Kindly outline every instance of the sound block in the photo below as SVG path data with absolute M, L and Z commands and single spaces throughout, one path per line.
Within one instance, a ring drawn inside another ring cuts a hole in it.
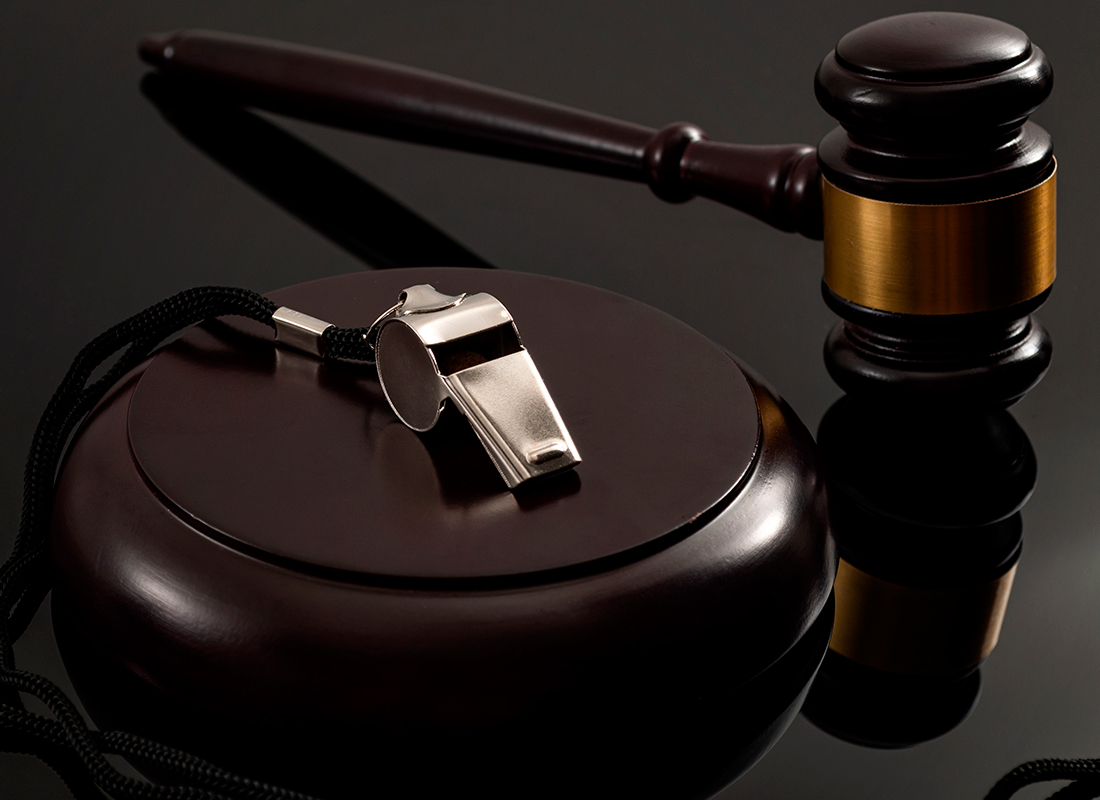
M 277 726 L 366 724 L 387 732 L 500 730 L 567 714 L 582 724 L 594 701 L 625 709 L 667 686 L 703 698 L 711 687 L 742 687 L 780 660 L 817 622 L 830 594 L 837 559 L 828 529 L 823 482 L 811 437 L 789 408 L 722 348 L 663 312 L 607 291 L 559 279 L 491 270 L 432 268 L 350 274 L 282 289 L 269 295 L 277 302 L 342 326 L 368 326 L 407 286 L 428 282 L 444 293 L 489 292 L 507 306 L 584 459 L 575 469 L 508 492 L 465 420 L 456 414 L 425 435 L 406 429 L 388 407 L 372 367 L 324 362 L 275 346 L 269 328 L 232 318 L 207 322 L 180 337 L 117 385 L 85 421 L 59 476 L 52 531 L 56 591 L 73 624 L 105 660 L 166 697 L 222 719 Z

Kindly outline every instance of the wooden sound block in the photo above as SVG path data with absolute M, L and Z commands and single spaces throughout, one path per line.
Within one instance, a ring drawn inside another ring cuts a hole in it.
M 181 337 L 118 385 L 85 422 L 60 475 L 53 524 L 54 583 L 80 631 L 110 660 L 165 694 L 232 718 L 385 723 L 395 729 L 469 730 L 511 724 L 598 685 L 609 696 L 658 682 L 743 685 L 779 659 L 811 628 L 829 598 L 836 563 L 812 438 L 787 406 L 716 344 L 658 310 L 606 291 L 543 276 L 486 270 L 434 268 L 351 274 L 278 290 L 271 299 L 342 326 L 367 326 L 408 286 L 428 282 L 444 293 L 489 292 L 507 306 L 584 459 L 576 468 L 509 492 L 463 417 L 455 414 L 426 435 L 408 430 L 390 410 L 370 366 L 323 362 L 274 346 L 269 328 L 236 319 L 212 321 Z

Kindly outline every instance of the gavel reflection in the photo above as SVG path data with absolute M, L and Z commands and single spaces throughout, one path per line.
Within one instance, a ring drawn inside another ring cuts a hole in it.
M 979 667 L 998 641 L 1022 547 L 1021 508 L 1030 496 L 1036 481 L 1036 458 L 1025 433 L 1006 410 L 895 403 L 846 395 L 827 412 L 819 427 L 818 442 L 829 480 L 830 514 L 841 557 L 835 588 L 837 616 L 828 653 L 803 712 L 817 725 L 841 738 L 875 747 L 905 747 L 942 735 L 963 721 L 976 703 L 980 686 Z
M 841 124 L 817 145 L 750 146 L 713 142 L 695 125 L 683 123 L 652 129 L 405 67 L 325 51 L 218 33 L 190 31 L 147 37 L 140 46 L 142 57 L 165 73 L 241 104 L 348 129 L 646 183 L 658 197 L 673 203 L 704 196 L 752 215 L 777 228 L 824 240 L 823 299 L 841 317 L 825 344 L 829 372 L 847 395 L 822 422 L 819 441 L 830 476 L 835 530 L 841 551 L 833 651 L 808 710 L 816 722 L 849 738 L 880 744 L 904 744 L 934 735 L 967 713 L 977 694 L 977 668 L 996 642 L 1021 544 L 1020 509 L 1034 487 L 1035 461 L 1026 437 L 1005 410 L 1038 382 L 1051 362 L 1051 338 L 1032 314 L 1048 297 L 1055 277 L 1055 162 L 1049 134 L 1027 119 L 1052 91 L 1053 73 L 1045 54 L 1016 27 L 980 16 L 918 12 L 875 21 L 845 35 L 816 71 L 815 92 L 820 105 Z M 950 698 L 950 711 L 912 731 L 876 733 L 836 718 L 836 697 L 870 680 L 888 697 L 909 697 L 915 710 L 933 695 Z

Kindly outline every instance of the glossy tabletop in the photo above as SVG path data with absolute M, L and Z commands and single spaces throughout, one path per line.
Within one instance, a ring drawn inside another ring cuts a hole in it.
M 209 283 L 265 290 L 367 268 L 430 265 L 442 252 L 464 261 L 582 281 L 640 300 L 682 320 L 756 369 L 813 430 L 840 394 L 822 365 L 821 345 L 836 319 L 821 301 L 822 244 L 779 232 L 707 200 L 667 205 L 638 185 L 361 136 L 271 117 L 238 115 L 194 125 L 146 83 L 135 45 L 145 32 L 203 27 L 300 42 L 415 66 L 651 126 L 690 120 L 717 140 L 757 144 L 817 141 L 835 125 L 813 100 L 813 74 L 820 60 L 846 32 L 872 19 L 915 9 L 904 3 L 565 3 L 293 2 L 46 4 L 11 0 L 0 13 L 0 204 L 0 337 L 0 499 L 0 544 L 6 553 L 17 529 L 22 466 L 37 418 L 76 350 L 111 324 L 178 290 Z M 1092 267 L 1100 178 L 1097 153 L 1100 18 L 1087 6 L 977 2 L 947 8 L 998 17 L 1022 29 L 1049 55 L 1057 76 L 1053 96 L 1032 118 L 1052 134 L 1059 163 L 1058 280 L 1040 316 L 1054 339 L 1054 364 L 1043 382 L 1012 409 L 1038 456 L 1038 484 L 1023 512 L 1024 545 L 999 643 L 981 669 L 981 695 L 970 717 L 944 736 L 907 749 L 874 749 L 840 741 L 800 716 L 760 763 L 717 795 L 722 798 L 980 798 L 1003 773 L 1029 758 L 1100 756 L 1100 366 L 1095 327 L 1100 278 Z M 70 795 L 48 768 L 26 756 L 0 752 L 0 796 L 46 800 Z M 16 650 L 20 665 L 69 687 L 45 606 Z M 1048 785 L 1017 796 L 1043 798 L 1055 789 Z M 416 217 L 447 234 L 434 240 Z

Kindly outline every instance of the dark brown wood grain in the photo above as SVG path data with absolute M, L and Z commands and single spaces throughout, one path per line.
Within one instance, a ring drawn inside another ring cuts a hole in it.
M 723 678 L 722 665 L 685 664 L 693 673 L 666 673 L 657 681 L 649 670 L 637 670 L 550 694 L 529 713 L 496 730 L 465 730 L 459 735 L 419 728 L 407 735 L 363 717 L 341 726 L 300 725 L 293 719 L 271 721 L 237 717 L 230 709 L 212 710 L 157 689 L 110 661 L 73 623 L 66 599 L 53 604 L 53 621 L 59 649 L 80 700 L 101 730 L 124 730 L 175 746 L 242 774 L 330 800 L 360 800 L 365 794 L 384 800 L 469 794 L 496 800 L 555 800 L 581 792 L 582 796 L 706 800 L 751 767 L 780 738 L 799 712 L 829 642 L 834 605 L 830 600 L 808 632 L 776 662 L 746 684 L 733 686 Z M 158 772 L 148 768 L 143 774 L 157 779 Z
M 661 313 L 613 294 L 565 281 L 496 271 L 436 269 L 353 274 L 275 293 L 279 300 L 354 325 L 392 300 L 394 286 L 430 280 L 446 290 L 465 280 L 506 300 L 584 456 L 570 487 L 546 482 L 531 495 L 513 495 L 475 463 L 476 448 L 418 436 L 396 424 L 369 376 L 320 365 L 220 323 L 189 333 L 124 383 L 97 409 L 76 440 L 60 478 L 52 532 L 57 584 L 80 630 L 112 661 L 168 695 L 250 720 L 368 720 L 395 730 L 464 730 L 500 725 L 584 686 L 625 686 L 705 673 L 732 687 L 760 673 L 806 633 L 828 598 L 836 563 L 812 438 L 787 407 L 711 342 Z M 580 318 L 564 331 L 555 309 L 600 311 L 593 334 Z M 186 481 L 155 453 L 176 453 L 192 474 Z M 676 363 L 647 347 L 664 336 L 681 356 Z M 188 380 L 154 392 L 167 370 Z
M 409 286 L 426 282 L 449 294 L 489 292 L 508 308 L 584 460 L 575 470 L 532 482 L 514 494 L 508 491 L 467 421 L 452 413 L 426 435 L 409 430 L 391 411 L 373 368 L 325 364 L 311 357 L 271 346 L 269 330 L 257 324 L 258 338 L 232 334 L 245 326 L 231 321 L 191 333 L 148 366 L 128 410 L 130 447 L 145 479 L 166 501 L 216 535 L 301 565 L 345 571 L 364 578 L 489 579 L 569 568 L 622 554 L 691 525 L 695 518 L 721 507 L 754 462 L 759 426 L 755 398 L 743 374 L 725 352 L 679 321 L 625 297 L 567 281 L 500 271 L 441 268 L 368 273 L 306 284 L 270 294 L 276 301 L 344 327 L 366 327 Z
M 698 126 L 678 122 L 657 130 L 436 74 L 357 56 L 219 32 L 194 30 L 148 36 L 140 44 L 141 57 L 169 75 L 186 78 L 241 103 L 313 121 L 383 135 L 648 183 L 658 196 L 675 203 L 702 195 L 749 213 L 779 228 L 821 238 L 821 206 L 814 150 L 805 145 L 751 146 L 711 143 Z M 1003 22 L 969 14 L 928 12 L 895 16 L 867 24 L 843 37 L 819 67 L 815 84 L 818 101 L 843 125 L 822 140 L 818 158 L 827 178 L 848 191 L 898 202 L 935 203 L 964 202 L 1003 195 L 1035 184 L 1050 168 L 1053 155 L 1049 134 L 1026 120 L 1050 93 L 1054 76 L 1046 56 L 1019 30 Z
M 325 124 L 396 138 L 647 183 L 660 198 L 678 203 L 699 195 L 731 205 L 781 229 L 821 238 L 821 211 L 813 149 L 803 144 L 755 148 L 709 143 L 701 129 L 686 123 L 674 123 L 658 130 L 408 67 L 357 56 L 250 37 L 199 30 L 147 36 L 140 45 L 141 57 L 167 74 L 201 83 L 209 92 L 243 104 Z
M 824 177 L 849 192 L 892 202 L 947 204 L 989 199 L 1027 189 L 1041 181 L 1052 169 L 1053 150 L 1049 133 L 1027 120 L 1048 96 L 1053 86 L 1053 69 L 1045 54 L 1019 29 L 992 18 L 949 12 L 924 12 L 895 16 L 871 22 L 845 35 L 818 68 L 814 89 L 821 106 L 842 124 L 819 143 L 819 158 Z
M 996 311 L 956 315 L 906 315 L 877 311 L 843 300 L 822 283 L 822 293 L 827 305 L 842 318 L 829 333 L 824 350 L 825 364 L 832 378 L 848 393 L 870 400 L 874 399 L 900 407 L 932 404 L 944 409 L 991 410 L 1016 403 L 1040 382 L 1050 366 L 1054 351 L 1051 336 L 1033 312 L 1049 298 L 1049 289 L 1029 301 Z

